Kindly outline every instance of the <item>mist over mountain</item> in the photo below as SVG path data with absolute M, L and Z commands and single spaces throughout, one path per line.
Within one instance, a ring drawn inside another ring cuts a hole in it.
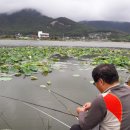
M 68 36 L 75 37 L 80 36 L 88 36 L 89 33 L 98 32 L 111 32 L 109 31 L 121 33 L 125 34 L 130 33 L 130 23 L 126 22 L 121 22 L 101 21 L 86 21 L 76 22 L 70 19 L 64 17 L 56 18 L 56 19 L 43 15 L 37 11 L 32 9 L 25 9 L 11 14 L 5 14 L 7 13 L 1 14 L 0 15 L 0 35 L 14 35 L 18 33 L 20 33 L 24 35 L 33 34 L 33 35 L 37 35 L 37 32 L 40 30 L 44 32 L 50 33 L 50 36 L 58 36 L 62 37 L 63 35 Z
M 42 30 L 43 32 L 47 32 L 51 34 L 52 35 L 63 35 L 63 33 L 67 35 L 72 35 L 76 36 L 81 34 L 85 34 L 89 31 L 94 29 L 93 28 L 89 26 L 87 28 L 87 25 L 83 25 L 81 24 L 64 17 L 62 17 L 55 19 L 51 18 L 47 16 L 42 15 L 38 12 L 36 10 L 30 9 L 25 9 L 18 12 L 16 12 L 12 14 L 0 14 L 0 34 L 13 34 L 17 33 L 30 34 L 37 34 L 37 31 Z
M 116 31 L 120 31 L 128 33 L 130 33 L 130 22 L 120 22 L 106 21 L 81 21 L 80 23 L 87 25 L 92 26 L 98 29 L 99 30 L 105 30 Z

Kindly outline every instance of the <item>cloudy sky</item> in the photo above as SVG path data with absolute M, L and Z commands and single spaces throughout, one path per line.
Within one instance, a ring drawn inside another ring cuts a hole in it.
M 32 8 L 37 10 L 41 12 L 41 13 L 50 17 L 56 18 L 59 17 L 66 17 L 76 21 L 87 20 L 100 20 L 119 21 L 125 21 L 130 22 L 130 0 L 0 0 L 0 13 L 4 13 L 6 12 L 11 13 L 26 8 Z

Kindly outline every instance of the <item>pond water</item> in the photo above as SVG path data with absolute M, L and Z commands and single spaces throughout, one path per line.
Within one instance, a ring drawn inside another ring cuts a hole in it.
M 95 87 L 91 83 L 92 79 L 91 76 L 91 72 L 93 68 L 92 66 L 84 64 L 79 61 L 69 61 L 65 62 L 58 62 L 52 66 L 56 69 L 51 73 L 46 76 L 39 74 L 35 74 L 38 78 L 38 80 L 33 81 L 28 77 L 20 76 L 22 77 L 13 77 L 13 79 L 9 81 L 0 81 L 0 96 L 5 96 L 13 98 L 12 100 L 4 97 L 0 97 L 0 129 L 2 130 L 6 129 L 13 130 L 58 130 L 56 129 L 63 130 L 69 130 L 69 126 L 73 124 L 78 122 L 76 118 L 72 116 L 64 114 L 63 113 L 29 104 L 21 101 L 31 102 L 37 104 L 58 110 L 72 114 L 76 114 L 75 111 L 78 105 L 62 97 L 52 93 L 55 92 L 83 105 L 87 101 L 92 101 L 96 96 L 99 93 Z M 120 75 L 125 79 L 127 75 L 126 75 L 125 71 L 119 70 Z M 48 90 L 42 87 L 45 86 L 52 92 L 47 91 Z M 20 99 L 18 101 L 14 99 Z
M 0 130 L 58 130 L 56 129 L 63 130 L 69 130 L 69 127 L 78 121 L 74 116 L 66 115 L 68 114 L 63 114 L 63 112 L 71 114 L 76 114 L 75 111 L 78 105 L 60 96 L 53 93 L 55 92 L 76 102 L 83 104 L 88 101 L 92 101 L 99 93 L 95 87 L 91 82 L 92 80 L 91 73 L 93 66 L 86 64 L 82 61 L 72 60 L 73 59 L 62 62 L 58 62 L 53 65 L 54 70 L 46 76 L 39 73 L 33 74 L 39 79 L 33 81 L 28 77 L 23 76 L 17 77 L 11 76 L 12 80 L 8 81 L 0 81 Z M 0 41 L 0 46 L 25 46 L 29 44 L 29 41 L 25 42 L 26 41 L 19 41 L 11 42 L 7 41 Z M 33 41 L 31 45 L 52 45 L 52 43 L 55 43 L 54 46 L 66 45 L 66 43 L 61 44 L 60 42 L 46 42 L 41 41 L 35 42 Z M 122 82 L 124 82 L 128 75 L 125 70 L 119 70 L 118 71 L 120 75 Z M 96 42 L 90 45 L 85 43 L 85 46 L 97 45 L 97 48 L 100 43 Z M 75 43 L 70 46 L 77 46 L 82 44 Z M 36 106 L 36 104 L 40 105 L 45 107 Z M 29 105 L 27 102 L 34 103 Z M 62 112 L 55 111 L 57 110 L 62 111 Z M 124 45 L 119 43 L 118 45 Z M 106 45 L 104 43 L 102 47 Z M 130 46 L 127 47 L 130 48 Z
M 69 113 L 75 113 L 75 110 L 78 105 L 69 101 L 66 99 L 57 95 L 54 96 L 53 94 L 41 87 L 41 85 L 44 85 L 49 87 L 52 91 L 56 92 L 81 104 L 85 103 L 87 101 L 92 101 L 98 93 L 98 92 L 95 88 L 90 82 L 92 80 L 91 75 L 91 71 L 92 67 L 91 66 L 82 64 L 78 61 L 68 61 L 66 62 L 60 62 L 55 64 L 54 66 L 55 70 L 54 69 L 52 73 L 50 73 L 46 76 L 44 76 L 40 74 L 36 74 L 34 75 L 38 77 L 38 80 L 33 81 L 28 77 L 20 76 L 22 77 L 13 77 L 13 79 L 9 81 L 0 81 L 0 95 L 1 95 L 18 99 L 41 105 L 58 110 Z M 37 106 L 31 105 L 18 101 L 11 99 L 6 98 L 4 97 L 0 97 L 0 129 L 26 130 L 58 130 L 56 129 L 63 130 L 69 130 L 69 128 L 67 127 L 77 122 L 76 118 L 75 117 L 58 112 L 44 108 L 39 107 Z M 61 123 L 45 114 L 46 113 L 63 122 L 68 125 L 68 126 L 67 126 Z M 48 82 L 52 83 L 48 86 L 47 84 Z M 71 110 L 70 111 L 66 110 L 66 107 Z
M 72 47 L 70 46 L 77 47 L 102 47 L 117 48 L 125 48 L 130 49 L 130 42 L 111 42 L 95 41 L 90 41 L 92 42 L 84 41 L 54 41 L 38 40 L 0 40 L 0 46 L 67 46 Z

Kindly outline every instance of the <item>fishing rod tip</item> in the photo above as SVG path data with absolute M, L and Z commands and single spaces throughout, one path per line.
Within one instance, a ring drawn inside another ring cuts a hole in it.
M 48 88 L 44 85 L 40 85 L 41 88 Z

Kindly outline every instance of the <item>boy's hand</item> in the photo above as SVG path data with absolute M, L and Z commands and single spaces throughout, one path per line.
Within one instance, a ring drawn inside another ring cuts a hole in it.
M 84 110 L 89 110 L 91 107 L 91 102 L 88 102 L 83 105 L 83 107 L 86 109 Z
M 78 115 L 79 113 L 82 112 L 89 110 L 91 106 L 91 102 L 89 102 L 85 103 L 82 107 L 78 107 L 77 110 Z

